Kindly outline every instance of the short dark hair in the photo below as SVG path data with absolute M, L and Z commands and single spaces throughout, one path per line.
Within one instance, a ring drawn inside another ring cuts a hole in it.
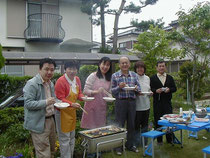
M 103 78 L 103 76 L 100 69 L 99 65 L 103 62 L 105 63 L 108 62 L 110 63 L 110 67 L 106 74 L 105 73 L 105 78 L 108 82 L 109 81 L 111 80 L 112 70 L 112 63 L 109 57 L 102 57 L 99 62 L 98 69 L 96 73 L 96 76 L 99 78 Z
M 165 63 L 166 66 L 166 64 L 164 60 L 159 60 L 158 62 L 157 60 L 157 65 L 155 66 L 158 66 L 158 64 Z
M 78 71 L 80 66 L 78 61 L 74 60 L 69 60 L 65 62 L 64 67 L 65 71 L 67 68 L 76 68 Z
M 144 73 L 146 73 L 146 66 L 143 61 L 137 61 L 134 66 L 134 72 L 136 72 L 136 70 L 139 66 L 140 67 L 144 68 Z
M 41 58 L 39 65 L 39 67 L 40 71 L 45 63 L 51 64 L 55 65 L 53 66 L 56 67 L 56 64 L 54 60 L 49 58 L 43 58 L 42 60 Z

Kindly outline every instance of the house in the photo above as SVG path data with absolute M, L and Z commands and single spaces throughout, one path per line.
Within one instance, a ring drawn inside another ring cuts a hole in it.
M 130 29 L 123 32 L 118 33 L 118 42 L 117 40 L 118 49 L 120 50 L 121 54 L 127 54 L 131 52 L 135 54 L 136 53 L 138 53 L 138 58 L 139 57 L 141 59 L 143 55 L 139 53 L 137 51 L 133 49 L 135 47 L 133 47 L 136 42 L 138 37 L 140 33 L 143 33 L 136 28 L 132 28 L 134 29 Z M 186 58 L 179 60 L 181 59 L 178 59 L 174 61 L 170 61 L 168 65 L 168 72 L 178 72 L 179 69 L 182 64 L 186 61 L 190 60 L 190 58 L 186 57 Z M 178 26 L 178 20 L 177 20 L 170 22 L 169 26 L 165 27 L 164 30 L 169 31 L 170 31 L 173 29 L 180 29 Z M 106 42 L 110 44 L 113 42 L 113 36 L 110 36 L 109 40 Z M 175 48 L 179 49 L 180 47 L 177 43 L 176 45 L 172 47 Z
M 137 41 L 138 35 L 142 32 L 140 31 L 139 30 L 135 28 L 136 29 L 130 29 L 120 33 L 118 33 L 118 40 L 117 42 L 118 48 L 122 54 L 127 54 L 125 53 L 133 52 L 133 46 Z M 107 42 L 108 44 L 112 44 L 113 36 L 111 36 L 109 40 Z
M 3 48 L 3 54 L 14 57 L 15 54 L 17 59 L 21 58 L 25 58 L 25 56 L 20 56 L 20 54 L 30 54 L 30 56 L 39 57 L 39 55 L 47 52 L 53 53 L 57 53 L 61 52 L 61 47 L 65 47 L 66 43 L 68 45 L 72 43 L 65 42 L 74 39 L 79 39 L 76 41 L 83 41 L 91 43 L 92 41 L 92 26 L 90 16 L 84 13 L 82 13 L 80 9 L 81 5 L 81 0 L 0 0 L 0 31 L 1 29 L 0 38 L 0 42 Z M 33 64 L 31 60 L 31 64 L 27 64 L 16 63 L 19 65 L 13 65 L 12 62 L 4 67 L 1 71 L 1 73 L 6 73 L 10 75 L 22 76 L 25 75 L 32 75 L 36 74 L 38 70 L 38 66 Z

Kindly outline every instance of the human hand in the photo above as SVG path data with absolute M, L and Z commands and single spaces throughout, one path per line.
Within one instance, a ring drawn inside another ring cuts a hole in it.
M 126 83 L 124 82 L 120 82 L 119 87 L 121 89 L 125 87 L 126 85 Z
M 56 99 L 53 97 L 51 97 L 47 99 L 46 102 L 47 105 L 55 104 L 56 103 Z
M 82 106 L 78 103 L 72 103 L 71 106 L 75 108 L 80 108 Z
M 139 95 L 144 95 L 140 90 Z
M 149 96 L 153 96 L 153 92 L 151 90 Z
M 160 88 L 156 90 L 157 91 L 155 92 L 159 94 L 163 92 L 162 88 Z
M 165 93 L 169 93 L 170 91 L 170 90 L 167 86 L 165 92 Z

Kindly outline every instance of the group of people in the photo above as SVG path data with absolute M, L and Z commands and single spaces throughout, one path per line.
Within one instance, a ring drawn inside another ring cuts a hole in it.
M 150 96 L 153 96 L 154 116 L 155 128 L 159 127 L 157 123 L 161 116 L 168 113 L 172 113 L 172 107 L 171 103 L 172 93 L 176 91 L 176 87 L 172 76 L 166 74 L 166 65 L 164 61 L 157 62 L 157 74 L 156 74 L 150 78 L 145 74 L 146 70 L 145 64 L 141 61 L 135 62 L 134 71 L 130 70 L 131 63 L 128 57 L 124 56 L 119 59 L 119 66 L 120 70 L 112 74 L 112 63 L 109 57 L 103 57 L 99 62 L 97 71 L 90 74 L 87 78 L 83 90 L 78 76 L 76 76 L 79 69 L 79 65 L 77 61 L 73 60 L 66 61 L 64 65 L 65 73 L 55 82 L 55 87 L 51 81 L 56 66 L 55 61 L 49 58 L 45 58 L 40 61 L 39 69 L 39 73 L 27 82 L 23 90 L 25 102 L 24 109 L 25 113 L 24 118 L 24 127 L 31 132 L 32 140 L 34 145 L 37 158 L 54 158 L 56 136 L 58 136 L 61 158 L 73 158 L 75 142 L 76 114 L 76 110 L 82 106 L 76 100 L 82 100 L 83 95 L 94 97 L 94 101 L 86 101 L 84 105 L 85 113 L 83 112 L 81 123 L 81 127 L 85 129 L 91 129 L 104 126 L 106 125 L 107 104 L 103 97 L 110 93 L 116 98 L 115 105 L 115 118 L 116 124 L 120 127 L 125 127 L 126 123 L 127 135 L 126 148 L 131 151 L 138 152 L 137 146 L 139 146 L 140 140 L 140 133 L 146 132 L 148 129 L 148 122 L 150 110 Z M 69 108 L 61 109 L 54 107 L 55 102 L 64 102 L 69 104 Z M 122 153 L 122 148 L 116 148 L 116 153 L 121 156 Z M 171 136 L 167 134 L 167 141 L 171 143 Z M 162 138 L 158 138 L 158 143 L 162 144 Z M 136 87 L 133 89 L 127 90 L 125 87 Z M 142 93 L 144 92 L 149 92 L 149 95 Z

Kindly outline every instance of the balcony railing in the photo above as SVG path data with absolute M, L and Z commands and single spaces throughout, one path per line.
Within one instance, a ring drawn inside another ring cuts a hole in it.
M 59 43 L 62 42 L 65 36 L 65 32 L 61 26 L 62 16 L 56 14 L 44 13 L 39 13 L 35 14 L 32 14 L 28 16 L 28 26 L 24 32 L 24 34 L 26 41 L 42 41 L 51 42 L 55 42 Z

